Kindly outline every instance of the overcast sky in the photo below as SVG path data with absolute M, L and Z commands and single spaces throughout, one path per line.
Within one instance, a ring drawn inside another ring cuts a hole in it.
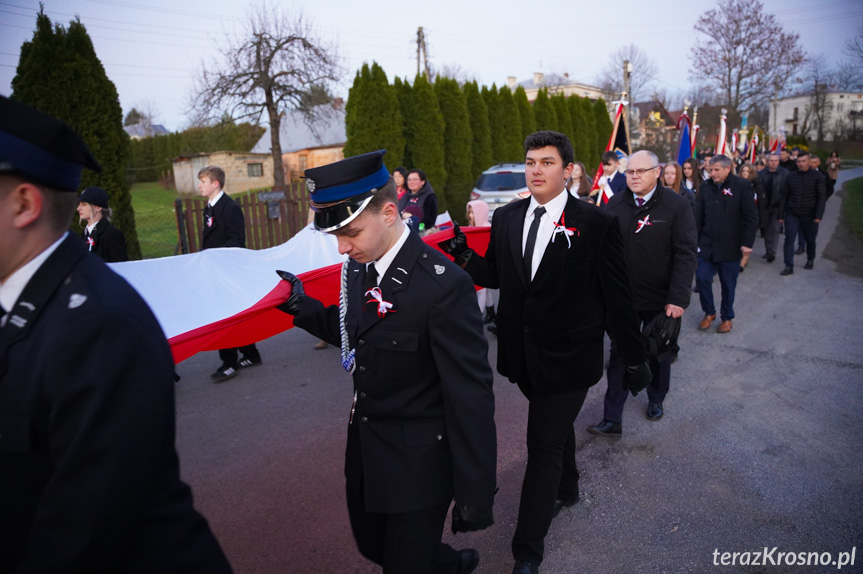
M 547 0 L 543 2 L 439 0 L 433 2 L 333 0 L 308 2 L 281 2 L 284 7 L 303 13 L 323 39 L 337 45 L 345 73 L 336 95 L 346 96 L 356 70 L 365 62 L 378 61 L 391 80 L 396 75 L 412 79 L 416 73 L 416 28 L 424 27 L 431 61 L 438 68 L 456 65 L 483 84 L 503 84 L 511 74 L 520 81 L 530 78 L 534 72 L 569 74 L 572 79 L 592 84 L 614 50 L 633 42 L 656 63 L 658 85 L 672 91 L 688 89 L 689 52 L 696 36 L 692 27 L 701 14 L 717 4 L 712 0 L 669 0 L 600 2 Z M 53 22 L 65 25 L 78 14 L 86 27 L 110 79 L 116 84 L 124 114 L 134 106 L 152 105 L 157 121 L 171 130 L 181 130 L 189 124 L 185 109 L 192 77 L 204 61 L 211 62 L 226 34 L 239 33 L 249 4 L 240 0 L 44 0 L 46 12 Z M 842 45 L 853 36 L 863 17 L 863 0 L 764 0 L 765 10 L 775 14 L 786 30 L 798 33 L 803 48 L 813 55 L 823 54 L 832 65 L 841 57 Z M 0 0 L 0 94 L 9 95 L 22 42 L 32 39 L 38 0 Z

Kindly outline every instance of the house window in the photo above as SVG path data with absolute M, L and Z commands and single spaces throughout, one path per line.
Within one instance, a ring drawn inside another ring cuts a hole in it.
M 263 163 L 248 163 L 247 166 L 247 171 L 248 177 L 259 177 L 263 176 Z
M 796 106 L 793 110 L 793 119 L 796 120 L 798 119 L 798 109 Z
M 792 126 L 792 136 L 797 136 L 798 134 L 798 124 L 794 123 Z M 795 111 L 796 113 L 796 109 L 795 107 Z
M 308 156 L 306 155 L 300 155 L 299 158 L 299 172 L 304 173 L 308 166 L 307 167 L 308 161 Z
M 844 104 L 842 103 L 838 103 L 837 106 L 837 111 L 842 112 L 844 108 Z

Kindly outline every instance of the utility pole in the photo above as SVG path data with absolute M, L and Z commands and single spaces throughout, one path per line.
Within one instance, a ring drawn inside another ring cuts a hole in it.
M 423 27 L 419 26 L 417 33 L 417 75 L 419 75 L 421 70 L 420 63 L 421 53 L 424 66 L 424 72 L 428 82 L 432 81 L 429 69 L 428 62 L 427 48 L 424 35 Z

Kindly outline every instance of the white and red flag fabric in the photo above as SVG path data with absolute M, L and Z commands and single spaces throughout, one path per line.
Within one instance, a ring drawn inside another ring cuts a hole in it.
M 720 117 L 719 131 L 718 131 L 714 155 L 725 155 L 727 150 L 727 138 L 726 111 L 723 107 Z

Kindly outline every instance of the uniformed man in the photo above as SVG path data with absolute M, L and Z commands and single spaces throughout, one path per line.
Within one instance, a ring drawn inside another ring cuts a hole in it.
M 120 230 L 112 225 L 109 219 L 113 214 L 108 205 L 108 194 L 102 187 L 92 186 L 85 189 L 79 197 L 77 211 L 81 221 L 85 226 L 81 236 L 90 252 L 96 254 L 108 263 L 128 261 L 128 257 L 124 235 Z
M 453 498 L 453 532 L 478 530 L 491 526 L 496 466 L 496 439 L 491 371 L 473 284 L 466 273 L 404 226 L 398 210 L 396 187 L 383 163 L 384 151 L 378 151 L 305 171 L 317 229 L 337 236 L 340 252 L 351 258 L 343 265 L 340 304 L 326 308 L 318 300 L 305 296 L 301 281 L 287 272 L 282 275 L 294 285 L 291 297 L 279 308 L 295 316 L 295 325 L 341 348 L 343 367 L 353 375 L 354 395 L 349 417 L 345 469 L 350 522 L 360 553 L 392 574 L 469 573 L 476 568 L 480 557 L 474 549 L 457 551 L 440 541 L 446 513 Z
M 83 241 L 67 232 L 77 200 L 82 167 L 101 171 L 80 137 L 65 122 L 0 96 L 0 362 L 0 573 L 157 573 L 228 573 L 230 566 L 203 517 L 193 509 L 190 488 L 180 480 L 175 440 L 174 364 L 166 339 L 154 316 L 138 294 L 100 259 L 89 255 Z

